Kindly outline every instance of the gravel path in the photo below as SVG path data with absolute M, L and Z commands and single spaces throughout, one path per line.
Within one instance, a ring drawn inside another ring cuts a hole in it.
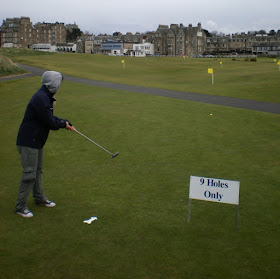
M 280 114 L 280 103 L 273 103 L 242 99 L 211 95 L 196 93 L 184 92 L 152 88 L 122 84 L 107 82 L 92 80 L 66 75 L 64 75 L 64 79 L 68 81 L 89 85 L 111 89 L 115 89 L 119 90 L 152 95 L 179 99 L 212 104 L 231 107 L 244 109 L 251 110 Z M 30 66 L 24 65 L 18 65 L 26 70 L 30 73 L 17 76 L 5 77 L 0 78 L 0 82 L 5 81 L 35 76 L 41 76 L 45 70 L 38 68 Z

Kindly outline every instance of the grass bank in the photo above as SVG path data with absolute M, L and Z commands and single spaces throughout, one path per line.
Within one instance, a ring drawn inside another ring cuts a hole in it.
M 36 56 L 53 55 L 53 53 L 47 52 L 43 52 L 34 50 L 17 48 L 0 48 L 0 77 L 12 75 L 17 75 L 21 74 L 26 73 L 26 71 L 18 66 L 15 62 L 14 64 L 14 59 L 15 59 L 20 56 Z
M 5 76 L 13 75 L 17 75 L 20 74 L 25 73 L 25 70 L 20 68 L 16 64 L 12 62 L 12 60 L 0 54 L 0 77 Z
M 1 49 L 0 47 L 0 54 L 7 57 L 12 59 L 19 56 L 43 56 L 48 55 L 46 56 L 52 55 L 55 53 L 49 52 L 45 52 L 36 50 L 21 48 L 15 48 L 17 47 L 10 48 L 6 48 L 2 47 Z

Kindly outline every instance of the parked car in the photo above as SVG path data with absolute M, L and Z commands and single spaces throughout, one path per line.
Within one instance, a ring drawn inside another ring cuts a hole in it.
M 206 58 L 214 58 L 215 56 L 209 54 L 207 55 L 203 56 Z
M 203 56 L 199 54 L 196 54 L 192 56 L 195 58 L 202 58 Z

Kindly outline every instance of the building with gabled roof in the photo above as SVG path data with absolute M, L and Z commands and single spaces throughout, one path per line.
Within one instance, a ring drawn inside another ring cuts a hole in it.
M 192 56 L 196 54 L 202 54 L 206 50 L 207 42 L 206 38 L 206 34 L 201 27 L 200 23 L 194 28 L 190 23 L 188 27 L 183 26 L 183 24 L 171 24 L 169 28 L 168 25 L 160 25 L 155 33 L 154 37 L 155 53 L 157 55 L 180 56 Z

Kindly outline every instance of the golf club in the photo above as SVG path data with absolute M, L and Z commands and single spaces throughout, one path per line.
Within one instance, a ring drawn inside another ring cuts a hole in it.
M 102 149 L 106 152 L 110 154 L 111 155 L 111 159 L 116 158 L 114 157 L 118 156 L 119 153 L 117 152 L 114 154 L 110 152 L 100 145 L 91 139 L 86 136 L 80 132 L 75 128 L 74 131 L 85 138 L 93 143 Z

